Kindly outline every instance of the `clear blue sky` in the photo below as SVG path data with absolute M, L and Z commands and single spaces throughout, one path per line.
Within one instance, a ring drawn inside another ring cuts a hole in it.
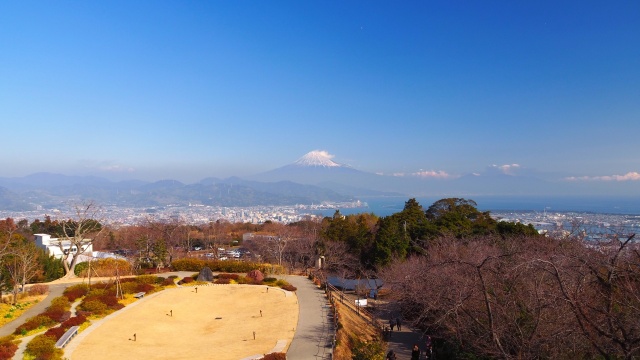
M 530 174 L 549 179 L 579 178 L 594 181 L 630 180 L 640 184 L 640 1 L 371 1 L 0 1 L 0 118 L 2 122 L 0 177 L 21 176 L 43 171 L 75 175 L 93 174 L 113 179 L 134 178 L 148 180 L 170 178 L 192 183 L 205 177 L 246 176 L 286 165 L 312 150 L 324 150 L 335 156 L 333 160 L 369 172 L 457 176 L 496 169 L 514 174 Z

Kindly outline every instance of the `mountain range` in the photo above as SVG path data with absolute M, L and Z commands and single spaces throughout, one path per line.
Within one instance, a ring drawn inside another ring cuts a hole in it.
M 0 177 L 0 210 L 19 211 L 33 209 L 38 206 L 45 208 L 54 208 L 71 200 L 89 199 L 105 205 L 136 207 L 197 204 L 216 206 L 229 206 L 286 205 L 352 201 L 362 197 L 399 196 L 411 197 L 419 196 L 466 197 L 477 195 L 568 195 L 593 194 L 593 187 L 587 188 L 575 183 L 551 182 L 530 176 L 515 176 L 501 173 L 471 174 L 452 179 L 414 176 L 393 176 L 376 174 L 358 170 L 350 166 L 337 163 L 325 151 L 312 151 L 292 163 L 279 168 L 242 179 L 237 177 L 222 179 L 211 177 L 192 184 L 187 184 L 174 180 L 164 180 L 153 182 L 131 180 L 115 182 L 104 178 L 92 176 L 71 176 L 47 173 L 40 173 L 14 178 Z M 630 189 L 617 187 L 621 195 Z M 610 191 L 602 187 L 602 192 Z

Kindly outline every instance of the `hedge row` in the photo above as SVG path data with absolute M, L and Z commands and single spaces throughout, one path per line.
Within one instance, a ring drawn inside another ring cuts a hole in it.
M 66 297 L 62 296 L 53 299 L 51 305 L 43 312 L 33 317 L 28 319 L 22 325 L 18 326 L 14 332 L 17 335 L 23 335 L 30 331 L 43 327 L 50 327 L 65 321 L 70 318 L 70 304 Z
M 195 258 L 184 258 L 182 259 L 174 260 L 171 264 L 174 271 L 201 271 L 204 267 L 208 267 L 215 272 L 240 273 L 247 273 L 253 270 L 259 270 L 265 274 L 283 274 L 285 270 L 283 266 L 263 263 L 248 262 L 229 260 L 206 260 Z
M 14 342 L 13 336 L 7 336 L 0 339 L 0 360 L 9 360 L 13 358 L 18 347 Z
M 62 350 L 55 347 L 56 340 L 51 336 L 43 334 L 35 337 L 27 344 L 25 352 L 33 357 L 38 360 L 57 360 L 62 358 L 63 352 Z

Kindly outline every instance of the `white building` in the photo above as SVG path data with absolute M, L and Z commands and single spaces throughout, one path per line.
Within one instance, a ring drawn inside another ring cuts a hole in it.
M 51 235 L 45 234 L 34 234 L 36 246 L 45 249 L 49 255 L 62 259 L 64 255 L 71 253 L 67 260 L 70 264 L 78 250 L 74 244 L 73 247 L 71 241 L 57 238 L 52 238 Z M 90 239 L 84 239 L 80 253 L 85 256 L 93 256 L 93 247 Z

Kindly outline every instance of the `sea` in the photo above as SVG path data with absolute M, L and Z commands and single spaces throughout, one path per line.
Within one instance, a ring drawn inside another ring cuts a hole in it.
M 524 212 L 564 212 L 633 215 L 640 215 L 640 196 L 631 196 L 625 197 L 619 196 L 484 196 L 478 196 L 458 197 L 476 201 L 478 210 L 482 211 L 499 212 L 515 211 Z M 367 206 L 339 209 L 343 215 L 366 213 L 372 213 L 381 217 L 388 216 L 403 210 L 405 203 L 410 197 L 384 196 L 386 197 L 362 197 L 358 199 Z M 435 197 L 414 197 L 425 210 L 434 203 L 447 196 L 439 196 Z M 323 210 L 317 213 L 324 216 L 331 216 L 336 210 Z

